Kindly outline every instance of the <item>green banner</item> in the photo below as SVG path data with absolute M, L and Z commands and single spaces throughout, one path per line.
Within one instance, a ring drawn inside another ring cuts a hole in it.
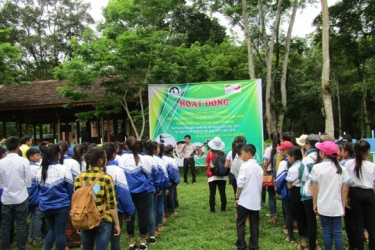
M 179 152 L 184 143 L 184 139 L 185 135 L 191 135 L 191 144 L 201 147 L 205 155 L 195 155 L 196 165 L 205 165 L 205 159 L 208 151 L 207 142 L 218 135 L 225 143 L 225 148 L 224 150 L 227 154 L 231 149 L 232 142 L 235 136 L 242 135 L 246 137 L 247 142 L 255 145 L 257 151 L 255 157 L 258 163 L 262 163 L 263 141 L 262 97 L 261 80 L 244 80 L 240 81 L 212 82 L 181 84 L 177 84 L 149 85 L 148 89 L 149 95 L 149 106 L 150 138 L 156 141 L 173 145 L 175 149 L 175 155 L 180 166 L 182 165 L 182 157 Z

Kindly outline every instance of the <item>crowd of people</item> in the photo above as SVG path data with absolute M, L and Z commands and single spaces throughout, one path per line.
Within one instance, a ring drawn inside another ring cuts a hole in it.
M 177 215 L 177 186 L 180 181 L 179 169 L 173 155 L 173 146 L 150 141 L 140 141 L 133 137 L 128 137 L 125 143 L 105 143 L 101 145 L 82 143 L 71 148 L 66 141 L 61 141 L 55 144 L 43 142 L 37 147 L 31 147 L 32 139 L 29 135 L 22 138 L 11 136 L 4 141 L 5 147 L 0 146 L 0 180 L 2 211 L 1 226 L 1 249 L 7 250 L 16 245 L 18 249 L 26 249 L 26 245 L 39 246 L 44 245 L 44 249 L 66 250 L 70 247 L 80 247 L 84 249 L 108 249 L 110 244 L 111 250 L 130 249 L 148 249 L 148 244 L 155 244 L 157 235 L 164 229 L 163 224 L 169 216 Z M 72 216 L 73 206 L 72 196 L 82 188 L 87 186 L 91 188 L 95 206 L 100 215 L 98 223 L 95 227 L 80 230 L 76 230 Z M 125 223 L 130 246 L 120 246 L 120 237 L 121 227 Z M 136 224 L 139 230 L 140 242 L 135 241 L 135 228 Z M 16 225 L 16 240 L 13 243 L 14 225 Z M 30 223 L 26 222 L 30 213 Z

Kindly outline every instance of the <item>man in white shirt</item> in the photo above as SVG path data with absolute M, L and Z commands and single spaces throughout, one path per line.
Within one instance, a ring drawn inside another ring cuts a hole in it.
M 13 221 L 15 221 L 17 225 L 16 238 L 17 236 L 17 249 L 26 249 L 27 233 L 28 200 L 28 193 L 27 188 L 31 187 L 32 174 L 30 169 L 29 160 L 19 156 L 18 153 L 20 146 L 20 140 L 16 137 L 13 136 L 6 139 L 6 145 L 9 154 L 4 159 L 0 160 L 0 188 L 3 188 L 3 193 L 1 198 L 2 206 L 2 218 L 1 227 L 2 245 L 1 249 L 9 249 L 10 241 L 10 232 Z
M 250 221 L 250 236 L 249 249 L 258 249 L 259 229 L 259 211 L 261 208 L 261 194 L 263 178 L 263 170 L 253 157 L 256 152 L 255 146 L 251 144 L 247 144 L 241 148 L 241 157 L 244 162 L 241 166 L 237 181 L 236 203 L 238 216 L 237 217 L 237 250 L 247 249 L 245 238 L 245 222 L 248 217 Z
M 190 169 L 192 177 L 192 183 L 195 184 L 196 182 L 196 176 L 195 161 L 194 157 L 195 151 L 199 151 L 199 155 L 201 151 L 201 148 L 194 146 L 191 143 L 191 136 L 189 135 L 184 136 L 185 142 L 181 152 L 184 158 L 183 162 L 184 176 L 184 182 L 185 186 L 188 183 L 187 178 L 188 171 L 190 167 Z

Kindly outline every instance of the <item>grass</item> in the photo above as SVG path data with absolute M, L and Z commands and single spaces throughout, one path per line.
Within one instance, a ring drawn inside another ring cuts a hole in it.
M 154 245 L 149 245 L 149 249 L 156 250 L 175 249 L 188 250 L 192 249 L 197 250 L 201 249 L 214 250 L 225 250 L 236 249 L 235 243 L 237 238 L 236 233 L 236 220 L 234 216 L 235 211 L 233 190 L 231 185 L 226 185 L 226 191 L 228 203 L 226 212 L 218 212 L 214 214 L 209 214 L 209 192 L 207 180 L 203 169 L 198 169 L 197 184 L 195 185 L 190 184 L 186 185 L 180 184 L 178 187 L 178 198 L 180 206 L 178 209 L 179 215 L 170 217 L 164 224 L 166 228 L 157 238 L 157 243 Z M 281 213 L 281 202 L 277 200 L 277 215 L 278 219 L 276 225 L 272 225 L 268 223 L 269 217 L 266 216 L 269 212 L 267 206 L 261 209 L 260 216 L 260 226 L 259 249 L 274 249 L 283 250 L 296 249 L 293 243 L 285 241 L 286 236 L 282 230 L 283 221 Z M 127 249 L 128 243 L 125 225 L 122 229 L 121 249 Z M 216 210 L 220 210 L 220 197 L 217 189 L 216 202 Z M 318 230 L 318 239 L 320 246 L 323 246 L 322 239 L 321 230 Z M 249 240 L 249 229 L 247 228 L 247 234 L 246 239 Z M 295 237 L 298 243 L 299 238 L 296 232 Z M 342 235 L 346 236 L 345 231 Z M 38 250 L 43 248 L 34 248 Z

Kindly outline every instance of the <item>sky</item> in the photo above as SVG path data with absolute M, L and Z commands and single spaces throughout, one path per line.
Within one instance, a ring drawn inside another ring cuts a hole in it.
M 311 5 L 303 10 L 298 10 L 293 29 L 292 37 L 293 36 L 305 37 L 308 34 L 314 31 L 315 28 L 312 26 L 312 22 L 315 17 L 320 13 L 321 7 L 320 3 L 315 3 L 317 4 Z M 90 12 L 94 19 L 97 21 L 103 20 L 102 12 L 102 8 L 106 6 L 109 0 L 84 0 L 87 2 L 91 3 L 91 8 L 92 8 Z M 240 29 L 236 28 L 232 30 L 236 33 L 236 37 L 243 37 L 243 33 Z M 228 27 L 228 22 L 223 17 L 219 17 L 220 23 L 224 26 Z M 341 0 L 328 0 L 328 5 L 330 6 Z M 287 27 L 284 28 L 287 29 Z

